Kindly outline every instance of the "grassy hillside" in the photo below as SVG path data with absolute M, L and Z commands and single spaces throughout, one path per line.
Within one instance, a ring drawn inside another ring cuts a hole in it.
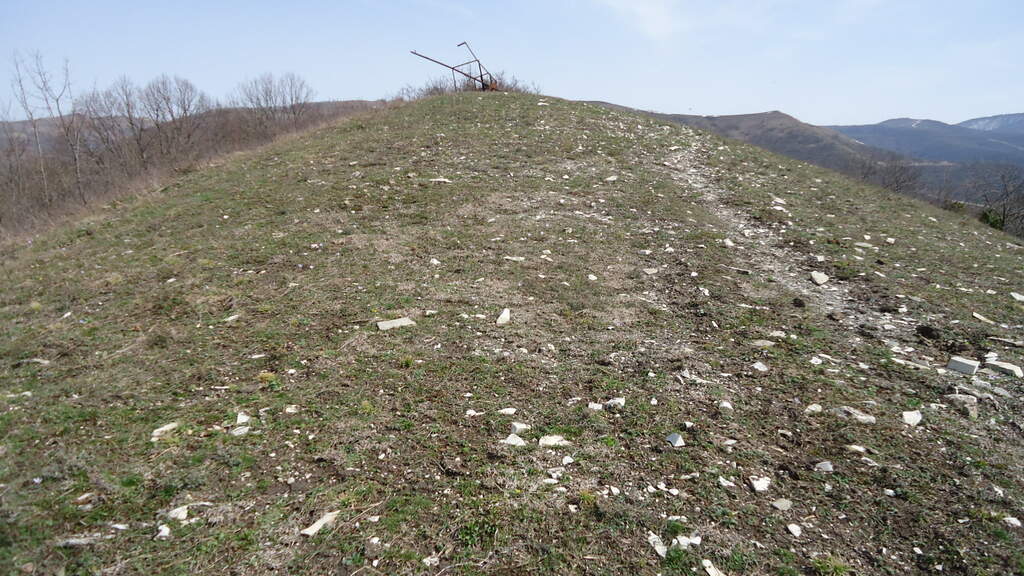
M 1009 237 L 968 220 L 760 150 L 638 116 L 537 96 L 468 93 L 377 111 L 184 177 L 161 196 L 117 206 L 108 213 L 4 251 L 0 292 L 0 564 L 28 573 L 183 574 L 694 574 L 705 560 L 727 574 L 908 574 L 1001 574 L 1024 570 L 1024 531 L 1005 518 L 1023 518 L 1021 379 L 979 373 L 987 384 L 941 370 L 951 353 L 977 357 L 990 350 L 1019 365 L 1023 349 L 990 338 L 1021 340 L 1024 309 L 1008 293 L 1024 293 L 1024 250 Z M 983 394 L 1000 387 L 972 419 L 948 393 Z M 528 424 L 523 447 L 503 444 L 513 422 Z M 670 545 L 678 535 L 702 540 L 658 554 L 650 535 Z M 337 520 L 309 538 L 299 532 L 334 510 Z M 417 324 L 380 332 L 374 322 L 408 316 Z M 859 423 L 844 406 L 873 415 L 875 424 Z M 812 269 L 832 277 L 823 287 L 809 281 Z M 901 412 L 918 410 L 923 421 L 909 427 Z M 678 432 L 686 446 L 672 447 L 665 438 Z M 153 431 L 174 422 L 178 427 L 154 439 Z M 550 435 L 569 444 L 539 446 Z M 495 324 L 506 307 L 512 320 Z

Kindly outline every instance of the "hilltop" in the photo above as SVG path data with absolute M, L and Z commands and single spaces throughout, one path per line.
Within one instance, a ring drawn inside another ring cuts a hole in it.
M 1002 574 L 1023 570 L 1024 380 L 1004 372 L 1024 360 L 1024 246 L 979 222 L 760 149 L 629 112 L 531 95 L 463 93 L 375 110 L 181 176 L 157 195 L 119 203 L 100 214 L 3 249 L 0 279 L 0 563 L 28 573 L 267 574 L 635 574 L 765 574 Z M 990 363 L 973 377 L 944 369 L 953 355 Z M 406 325 L 382 331 L 378 322 L 402 318 Z

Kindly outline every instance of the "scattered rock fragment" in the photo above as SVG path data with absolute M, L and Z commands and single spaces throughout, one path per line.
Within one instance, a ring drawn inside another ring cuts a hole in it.
M 969 375 L 974 375 L 980 366 L 980 362 L 959 356 L 952 356 L 947 365 L 947 369 Z
M 952 403 L 963 413 L 971 419 L 976 419 L 978 416 L 978 399 L 974 396 L 963 394 L 952 394 L 944 396 L 944 398 Z
M 877 421 L 875 417 L 850 406 L 842 406 L 835 409 L 834 413 L 841 418 L 851 418 L 859 423 L 866 424 L 873 424 Z
M 63 539 L 56 542 L 57 547 L 67 548 L 84 547 L 93 545 L 107 539 L 113 538 L 113 535 L 94 534 L 89 536 L 72 537 Z
M 1024 378 L 1024 370 L 1020 367 L 1011 363 L 994 360 L 987 360 L 984 366 L 1001 373 L 1014 376 L 1018 378 Z
M 379 331 L 386 331 L 395 328 L 411 326 L 416 325 L 416 322 L 410 318 L 406 317 L 402 317 L 396 319 L 376 322 Z
M 332 511 L 325 514 L 308 527 L 300 531 L 300 534 L 310 537 L 318 533 L 322 528 L 331 526 L 335 522 L 337 517 L 340 513 L 340 509 L 335 511 Z
M 648 275 L 653 275 L 657 273 L 659 271 L 658 268 L 645 268 L 644 267 L 643 272 Z
M 1010 292 L 1010 295 L 1013 299 L 1014 300 L 1018 302 L 1024 302 L 1024 295 L 1021 294 L 1016 292 Z
M 751 367 L 759 372 L 767 372 L 769 369 L 767 365 L 762 362 L 758 361 L 753 364 Z
M 523 433 L 532 428 L 532 426 L 528 424 L 519 422 L 511 422 L 511 434 L 518 435 Z
M 823 285 L 829 281 L 829 276 L 821 272 L 817 271 L 813 271 L 811 274 L 811 279 L 814 284 L 819 286 Z
M 799 525 L 794 523 L 787 524 L 787 530 L 795 537 L 799 538 L 802 534 L 802 529 Z
M 682 436 L 678 433 L 673 433 L 666 437 L 666 441 L 672 446 L 677 448 L 685 446 L 685 442 Z
M 672 548 L 687 550 L 692 546 L 700 545 L 702 541 L 702 537 L 698 535 L 694 534 L 688 537 L 683 535 L 680 535 L 673 539 L 671 547 Z
M 623 408 L 625 404 L 626 400 L 624 397 L 615 397 L 605 402 L 604 405 L 607 408 Z
M 158 540 L 166 540 L 170 537 L 171 533 L 170 528 L 164 524 L 160 524 L 158 527 L 158 532 L 154 538 Z
M 903 422 L 913 427 L 920 423 L 923 417 L 921 412 L 918 409 L 913 411 L 906 411 L 902 412 Z
M 820 404 L 812 403 L 805 408 L 804 411 L 805 414 L 815 414 L 823 412 L 823 408 Z
M 759 339 L 751 342 L 750 341 L 750 345 L 756 348 L 765 349 L 773 347 L 775 344 L 775 342 L 768 340 Z
M 748 479 L 752 488 L 756 492 L 764 492 L 768 491 L 771 480 L 767 477 L 760 477 L 752 476 Z
M 772 502 L 772 506 L 777 509 L 784 512 L 790 510 L 792 507 L 792 501 L 783 497 Z
M 176 520 L 180 522 L 184 522 L 188 518 L 188 513 L 189 505 L 184 505 L 173 509 L 167 512 L 167 516 L 169 519 Z
M 231 436 L 240 437 L 246 435 L 250 430 L 250 426 L 237 426 L 232 428 L 230 432 Z
M 814 471 L 822 473 L 832 473 L 834 470 L 833 464 L 829 461 L 824 461 L 817 463 L 814 467 Z
M 972 316 L 975 319 L 988 324 L 997 324 L 993 320 L 989 319 L 981 314 L 973 311 Z
M 540 438 L 538 441 L 539 446 L 544 447 L 558 447 L 571 445 L 571 442 L 559 435 L 547 435 Z
M 178 422 L 171 422 L 160 427 L 152 431 L 151 436 L 151 442 L 155 442 L 169 435 L 178 428 L 179 424 Z
M 507 325 L 510 321 L 510 311 L 508 308 L 504 308 L 496 320 L 496 325 Z
M 1008 516 L 1003 518 L 1003 522 L 1009 526 L 1015 528 L 1022 528 L 1022 523 L 1019 519 L 1015 517 Z
M 504 408 L 497 411 L 499 414 L 506 415 L 514 415 L 518 409 L 510 407 L 508 408 Z
M 665 558 L 668 550 L 662 539 L 658 535 L 651 531 L 648 532 L 648 542 L 655 550 L 659 557 Z
M 525 446 L 527 445 L 526 441 L 516 434 L 513 433 L 504 439 L 499 441 L 500 443 L 505 444 L 512 446 Z
M 702 566 L 706 572 L 707 576 L 726 576 L 725 574 L 715 567 L 711 560 L 707 559 L 703 559 L 701 562 Z

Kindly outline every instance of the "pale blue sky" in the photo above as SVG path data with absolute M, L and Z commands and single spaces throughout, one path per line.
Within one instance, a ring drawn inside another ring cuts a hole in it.
M 239 80 L 265 72 L 295 71 L 307 79 L 321 99 L 380 98 L 439 74 L 440 69 L 409 54 L 411 48 L 450 62 L 464 57 L 456 43 L 467 39 L 487 66 L 537 83 L 546 94 L 575 99 L 599 99 L 635 107 L 675 113 L 732 114 L 778 109 L 816 124 L 871 123 L 898 116 L 927 117 L 953 123 L 977 116 L 1024 111 L 1024 0 L 981 0 L 561 0 L 501 2 L 440 0 L 236 1 L 191 1 L 163 2 L 0 0 L 0 58 L 38 50 L 55 66 L 68 57 L 78 87 L 104 86 L 123 73 L 141 82 L 163 72 L 186 76 L 215 97 L 224 97 Z M 0 103 L 9 99 L 9 64 L 0 66 Z

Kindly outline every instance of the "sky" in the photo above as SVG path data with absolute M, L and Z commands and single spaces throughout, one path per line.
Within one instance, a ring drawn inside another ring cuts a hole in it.
M 672 113 L 719 115 L 781 110 L 804 121 L 820 125 L 873 123 L 896 117 L 930 118 L 950 123 L 993 114 L 1024 112 L 1024 0 L 524 0 L 506 1 L 430 0 L 240 1 L 91 1 L 0 0 L 0 112 L 13 95 L 9 88 L 12 55 L 39 53 L 56 70 L 68 59 L 76 91 L 105 86 L 124 74 L 141 84 L 162 73 L 185 76 L 214 97 L 226 98 L 239 82 L 265 72 L 301 74 L 316 91 L 318 99 L 375 99 L 393 96 L 404 86 L 421 84 L 445 71 L 408 53 L 413 49 L 451 63 L 465 61 L 466 53 L 455 45 L 466 40 L 490 70 L 500 70 L 537 85 L 545 94 L 571 99 L 602 100 L 637 108 Z

